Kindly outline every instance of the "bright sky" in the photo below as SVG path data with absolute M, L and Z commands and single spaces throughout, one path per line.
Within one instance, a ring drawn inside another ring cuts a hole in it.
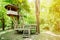
M 28 2 L 32 2 L 32 0 L 28 0 Z
M 34 0 L 28 0 L 29 4 L 30 3 L 33 1 L 36 1 Z

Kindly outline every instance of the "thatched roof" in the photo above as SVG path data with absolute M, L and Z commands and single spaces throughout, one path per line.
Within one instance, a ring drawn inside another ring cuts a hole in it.
M 9 10 L 12 9 L 10 10 L 17 11 L 19 9 L 16 5 L 9 4 L 4 7 L 8 10 Z

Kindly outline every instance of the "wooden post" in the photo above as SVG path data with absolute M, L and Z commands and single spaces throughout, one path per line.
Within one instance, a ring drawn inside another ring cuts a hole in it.
M 40 24 L 39 18 L 40 12 L 39 8 L 40 10 L 39 6 L 40 8 L 40 0 L 37 0 L 35 1 L 36 5 L 36 22 L 37 24 L 36 31 L 38 35 L 40 32 L 39 24 Z
M 12 29 L 14 29 L 14 23 L 13 20 L 14 22 L 13 18 L 14 19 L 13 15 L 11 15 L 12 21 Z

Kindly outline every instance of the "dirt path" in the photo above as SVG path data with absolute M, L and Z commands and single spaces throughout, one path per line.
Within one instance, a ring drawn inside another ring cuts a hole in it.
M 0 35 L 5 34 L 5 33 L 13 31 L 12 29 L 10 30 L 8 30 L 0 32 Z
M 15 31 L 11 31 L 10 29 L 10 33 L 8 30 L 8 32 L 3 34 L 3 35 L 0 36 L 0 40 L 2 39 L 7 40 L 60 40 L 60 35 L 57 35 L 49 31 L 40 33 L 39 35 L 31 35 L 31 37 L 29 38 L 23 38 L 23 35 L 21 34 L 16 34 Z
M 60 40 L 60 35 L 57 35 L 49 31 L 45 31 L 47 32 L 42 32 L 40 35 L 40 40 Z

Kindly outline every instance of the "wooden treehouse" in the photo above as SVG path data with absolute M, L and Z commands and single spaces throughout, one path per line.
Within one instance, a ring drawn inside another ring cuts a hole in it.
M 13 22 L 13 26 L 11 27 L 15 28 L 18 27 L 18 23 L 19 17 L 18 10 L 19 8 L 17 6 L 13 5 L 9 4 L 11 5 L 6 5 L 5 7 L 7 10 L 7 15 L 11 17 Z

